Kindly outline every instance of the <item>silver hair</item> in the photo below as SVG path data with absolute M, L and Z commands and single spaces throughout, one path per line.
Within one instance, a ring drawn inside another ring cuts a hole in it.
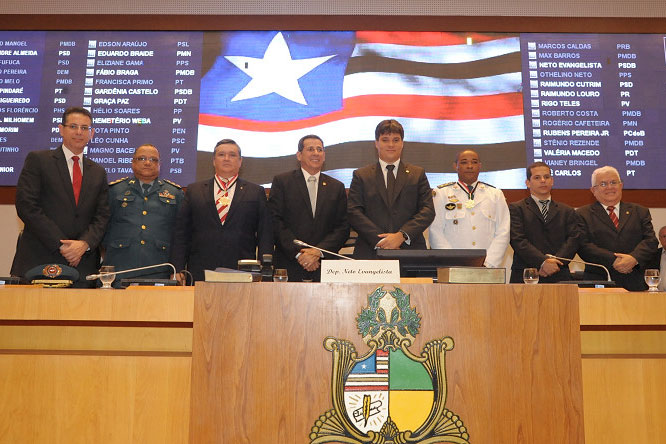
M 594 170 L 591 177 L 591 185 L 593 188 L 596 184 L 595 185 L 595 180 L 598 174 L 608 173 L 610 172 L 614 173 L 621 181 L 620 175 L 617 169 L 611 166 L 604 166 Z

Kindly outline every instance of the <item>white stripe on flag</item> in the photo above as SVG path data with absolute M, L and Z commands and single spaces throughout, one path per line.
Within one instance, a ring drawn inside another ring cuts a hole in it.
M 295 155 L 298 141 L 306 132 L 319 135 L 327 146 L 354 141 L 368 141 L 368 148 L 373 147 L 374 129 L 379 121 L 396 117 L 378 115 L 345 119 L 295 130 L 275 132 L 261 132 L 199 125 L 198 146 L 200 151 L 212 152 L 216 142 L 223 138 L 230 138 L 235 140 L 241 145 L 243 157 L 257 157 L 262 158 Z M 397 117 L 404 128 L 406 148 L 412 142 L 465 145 L 492 144 L 519 141 L 524 141 L 524 128 L 523 115 L 497 118 L 473 120 L 441 120 Z
M 364 73 L 356 73 L 345 76 L 343 87 L 343 98 L 366 95 L 379 94 L 428 96 L 476 96 L 520 92 L 522 88 L 522 77 L 521 72 L 516 72 L 484 77 L 465 79 L 439 79 L 425 76 L 398 74 L 393 73 L 368 72 Z
M 368 55 L 425 63 L 465 63 L 499 56 L 520 51 L 520 37 L 511 37 L 504 39 L 500 39 L 468 45 L 417 46 L 375 43 L 357 43 L 351 57 L 356 57 Z

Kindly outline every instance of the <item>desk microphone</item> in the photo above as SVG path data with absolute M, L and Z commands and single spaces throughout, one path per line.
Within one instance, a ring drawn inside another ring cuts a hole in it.
M 323 249 L 309 244 L 297 239 L 294 239 L 293 242 L 295 245 L 308 248 L 312 248 L 317 250 L 321 252 L 327 253 L 347 260 L 355 260 L 352 258 L 346 257 L 346 256 Z
M 551 254 L 546 254 L 546 257 L 571 262 L 579 263 L 603 268 L 604 270 L 607 274 L 607 280 L 608 282 L 612 282 L 609 271 L 606 267 L 600 264 L 593 263 L 580 260 L 571 259 L 560 257 L 555 256 Z
M 162 264 L 151 265 L 137 268 L 105 273 L 93 274 L 86 276 L 86 280 L 95 280 L 99 278 L 104 275 L 116 275 L 131 272 L 149 269 L 156 268 L 164 266 L 169 266 L 173 269 L 174 277 L 177 273 L 176 272 L 175 266 L 170 263 L 160 263 Z

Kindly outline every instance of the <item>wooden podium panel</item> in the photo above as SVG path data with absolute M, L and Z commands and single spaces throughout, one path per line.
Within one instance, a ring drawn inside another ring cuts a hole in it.
M 367 297 L 377 286 L 361 284 L 311 284 L 287 283 L 235 284 L 198 283 L 195 291 L 190 432 L 190 443 L 309 443 L 308 436 L 316 419 L 331 407 L 331 354 L 322 347 L 324 338 L 331 336 L 353 342 L 361 355 L 368 351 L 357 330 L 356 316 L 368 304 Z M 571 444 L 584 442 L 578 301 L 577 287 L 562 285 L 451 285 L 395 284 L 411 295 L 411 304 L 421 316 L 421 327 L 411 351 L 419 355 L 425 342 L 448 336 L 453 338 L 456 347 L 446 357 L 448 392 L 446 407 L 459 416 L 468 430 L 470 443 L 508 443 Z M 395 285 L 384 285 L 391 291 Z
M 85 443 L 123 444 L 132 443 L 184 443 L 188 442 L 191 361 L 193 290 L 176 286 L 172 289 L 143 287 L 124 290 L 74 289 L 46 289 L 28 286 L 2 286 L 0 290 L 0 443 L 62 444 Z
M 621 289 L 581 289 L 579 293 L 584 397 L 585 431 L 587 444 L 660 443 L 666 442 L 666 339 L 666 292 L 627 292 Z

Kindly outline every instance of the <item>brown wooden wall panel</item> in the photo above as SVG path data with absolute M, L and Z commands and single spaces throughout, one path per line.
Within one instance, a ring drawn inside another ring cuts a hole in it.
M 322 342 L 327 335 L 352 341 L 361 355 L 367 351 L 357 331 L 356 318 L 376 285 L 330 284 L 220 284 L 198 283 L 195 292 L 190 443 L 305 443 L 316 418 L 331 408 L 331 354 L 323 348 Z M 485 286 L 401 284 L 401 288 L 411 295 L 411 305 L 422 315 L 421 330 L 410 350 L 418 355 L 427 341 L 451 335 L 456 347 L 447 354 L 448 408 L 460 417 L 469 431 L 471 443 L 583 443 L 583 417 L 577 289 L 571 286 Z

